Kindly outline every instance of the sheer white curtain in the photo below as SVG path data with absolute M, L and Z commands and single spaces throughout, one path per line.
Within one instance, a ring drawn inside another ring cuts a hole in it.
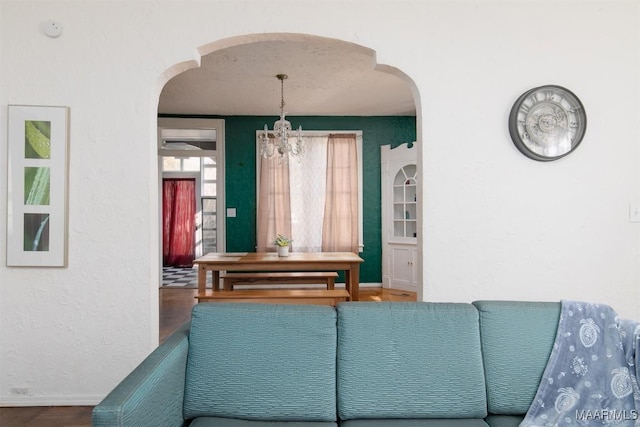
M 322 250 L 322 234 L 326 189 L 327 144 L 328 136 L 311 136 L 305 137 L 304 154 L 299 160 L 294 157 L 289 160 L 289 171 L 291 195 L 291 230 L 294 241 L 292 247 L 299 252 L 317 252 Z

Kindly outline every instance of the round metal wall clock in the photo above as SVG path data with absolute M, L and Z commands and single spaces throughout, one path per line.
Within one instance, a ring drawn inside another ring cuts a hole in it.
M 512 107 L 509 118 L 509 130 L 512 140 L 519 151 L 529 158 L 540 161 L 550 161 L 558 159 L 572 152 L 582 141 L 586 128 L 586 113 L 582 104 L 575 94 L 565 88 L 554 85 L 546 85 L 528 90 L 518 98 Z

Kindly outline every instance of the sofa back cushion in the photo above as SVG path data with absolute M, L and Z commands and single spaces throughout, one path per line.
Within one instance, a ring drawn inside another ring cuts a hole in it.
M 338 414 L 340 419 L 375 418 L 483 418 L 486 414 L 486 402 L 477 310 L 471 304 L 431 303 L 371 303 L 359 302 L 338 304 Z
M 336 313 L 332 307 L 308 305 L 304 306 L 293 305 L 224 303 L 200 303 L 193 308 L 186 376 L 184 409 L 185 419 L 203 416 L 237 418 L 249 420 L 312 421 L 334 421 L 336 417 Z
M 529 408 L 537 390 L 553 346 L 559 319 L 561 304 L 557 302 L 486 301 L 477 301 L 473 303 L 480 313 L 480 326 L 487 387 L 488 411 L 494 414 L 525 414 Z

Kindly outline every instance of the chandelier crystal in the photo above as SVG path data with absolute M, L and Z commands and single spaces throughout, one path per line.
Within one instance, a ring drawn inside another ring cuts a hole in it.
M 281 81 L 281 93 L 280 118 L 274 123 L 272 131 L 269 130 L 267 125 L 265 124 L 263 132 L 260 133 L 259 138 L 261 146 L 260 152 L 263 158 L 271 158 L 276 155 L 279 161 L 288 162 L 289 156 L 301 156 L 304 150 L 302 135 L 302 127 L 299 126 L 295 135 L 293 134 L 291 124 L 285 117 L 284 107 L 285 103 L 284 98 L 284 80 L 289 77 L 285 74 L 278 74 L 276 77 Z M 292 136 L 295 138 L 295 142 L 291 143 Z

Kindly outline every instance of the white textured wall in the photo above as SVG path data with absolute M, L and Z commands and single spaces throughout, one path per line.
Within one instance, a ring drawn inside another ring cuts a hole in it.
M 452 35 L 443 18 L 427 32 L 428 44 L 447 45 L 451 54 L 433 57 L 424 71 L 419 71 L 423 103 L 424 174 L 426 226 L 424 248 L 425 297 L 437 300 L 512 299 L 542 300 L 575 299 L 611 303 L 623 316 L 640 318 L 639 245 L 640 223 L 629 223 L 629 203 L 638 200 L 638 127 L 639 63 L 638 2 L 579 2 L 561 2 L 523 2 L 515 6 L 497 3 L 463 12 L 457 35 Z M 515 97 L 533 87 L 545 84 L 558 84 L 569 88 L 580 97 L 588 113 L 586 137 L 575 152 L 560 160 L 547 163 L 532 162 L 511 146 L 506 121 Z M 429 47 L 427 57 L 440 51 Z
M 640 318 L 639 225 L 628 222 L 628 203 L 639 199 L 638 153 L 639 69 L 638 3 L 631 1 L 544 1 L 365 1 L 136 1 L 1 1 L 0 6 L 0 129 L 5 129 L 7 104 L 67 105 L 71 107 L 69 268 L 63 269 L 8 268 L 0 264 L 0 404 L 95 404 L 158 343 L 157 160 L 155 146 L 155 114 L 161 86 L 181 67 L 192 67 L 198 48 L 229 37 L 267 32 L 304 33 L 349 41 L 378 51 L 378 62 L 398 68 L 413 80 L 420 95 L 419 138 L 423 138 L 424 195 L 423 298 L 436 301 L 470 301 L 474 299 L 584 299 L 612 304 L 623 316 Z M 588 112 L 588 130 L 581 148 L 558 162 L 540 163 L 525 159 L 510 143 L 506 121 L 511 104 L 524 90 L 546 83 L 564 85 L 580 96 Z M 37 29 L 42 21 L 54 18 L 65 26 L 59 39 L 47 38 Z M 0 241 L 6 237 L 6 174 L 0 174 Z M 6 130 L 0 133 L 0 166 L 5 169 Z M 28 386 L 32 396 L 15 397 L 10 390 Z M 288 13 L 285 21 L 277 14 L 281 4 Z M 5 260 L 5 246 L 0 244 L 0 259 Z

